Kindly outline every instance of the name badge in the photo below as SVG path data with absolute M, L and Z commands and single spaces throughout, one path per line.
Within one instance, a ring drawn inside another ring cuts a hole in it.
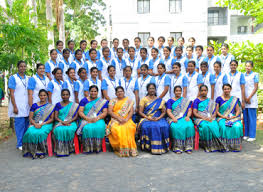
M 181 112 L 179 115 L 179 117 L 183 117 L 183 113 Z
M 43 122 L 44 121 L 39 121 L 39 124 L 42 124 Z
M 210 113 L 207 113 L 207 115 L 210 119 L 211 116 Z

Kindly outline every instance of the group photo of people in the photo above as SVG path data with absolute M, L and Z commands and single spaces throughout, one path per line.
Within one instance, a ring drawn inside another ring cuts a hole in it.
M 106 150 L 106 143 L 110 144 L 107 151 L 112 151 L 120 157 L 134 157 L 139 155 L 138 149 L 154 154 L 160 155 L 172 151 L 177 154 L 185 153 L 190 154 L 200 147 L 206 152 L 240 152 L 242 148 L 242 140 L 255 141 L 258 102 L 257 97 L 259 78 L 258 73 L 253 72 L 253 61 L 245 61 L 245 74 L 238 71 L 239 61 L 235 60 L 235 53 L 230 53 L 230 46 L 224 42 L 221 47 L 221 55 L 215 55 L 213 46 L 196 45 L 196 40 L 193 36 L 186 41 L 183 37 L 177 38 L 160 36 L 156 40 L 153 36 L 148 38 L 146 47 L 143 47 L 139 36 L 132 39 L 122 39 L 114 38 L 112 42 L 112 49 L 107 39 L 87 41 L 83 40 L 78 43 L 72 40 L 68 41 L 66 45 L 60 40 L 56 42 L 56 49 L 50 50 L 50 59 L 45 63 L 36 63 L 36 73 L 31 77 L 27 76 L 27 63 L 21 60 L 17 64 L 18 73 L 11 75 L 8 81 L 8 86 L 10 98 L 8 108 L 8 115 L 13 118 L 17 142 L 16 148 L 22 151 L 23 157 L 42 158 L 54 153 L 57 157 L 69 156 L 71 153 L 82 154 L 98 153 Z

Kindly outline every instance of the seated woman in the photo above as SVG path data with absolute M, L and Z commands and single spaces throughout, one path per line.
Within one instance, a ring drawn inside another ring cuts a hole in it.
M 216 116 L 216 103 L 211 99 L 207 98 L 208 88 L 206 85 L 201 85 L 199 89 L 199 92 L 200 96 L 194 100 L 193 106 L 194 122 L 197 126 L 199 131 L 200 137 L 200 145 L 203 149 L 204 147 L 205 152 L 214 152 L 223 150 L 224 148 L 220 140 L 220 136 L 219 127 L 217 121 L 215 120 Z
M 77 131 L 77 135 L 81 135 L 81 139 L 83 148 L 83 153 L 90 153 L 94 152 L 98 153 L 101 152 L 102 146 L 102 141 L 105 135 L 106 124 L 105 123 L 104 119 L 107 115 L 108 101 L 99 97 L 98 98 L 98 94 L 99 88 L 95 85 L 93 85 L 89 87 L 89 89 L 90 97 L 86 97 L 81 100 L 79 110 L 79 115 L 81 119 L 80 125 Z
M 62 101 L 56 104 L 55 109 L 55 125 L 53 130 L 53 134 L 55 138 L 55 144 L 54 151 L 57 155 L 59 157 L 65 156 L 69 156 L 71 154 L 70 153 L 74 152 L 74 139 L 75 133 L 77 129 L 76 119 L 78 118 L 78 104 L 69 101 L 70 95 L 70 91 L 67 89 L 63 89 L 61 92 Z
M 192 113 L 191 108 L 191 106 L 192 102 L 186 98 L 181 97 L 182 93 L 182 87 L 178 85 L 174 87 L 174 92 L 175 98 L 169 99 L 166 105 L 167 106 L 168 122 L 170 125 L 170 135 L 172 139 L 172 150 L 178 154 L 180 154 L 184 151 L 188 153 L 188 154 L 192 153 L 195 133 L 194 125 L 191 119 L 190 118 Z
M 240 104 L 239 100 L 236 96 L 231 96 L 230 93 L 232 88 L 230 84 L 224 84 L 222 90 L 223 88 L 223 95 L 218 97 L 216 100 L 217 106 L 217 115 L 219 116 L 217 119 L 221 136 L 221 140 L 227 152 L 228 151 L 237 152 L 241 151 L 241 142 L 243 134 L 243 126 L 241 122 L 241 118 L 240 116 L 241 112 L 239 104 Z
M 109 139 L 109 141 L 115 153 L 116 154 L 121 157 L 127 157 L 131 156 L 133 157 L 138 155 L 137 148 L 135 140 L 136 126 L 134 122 L 132 121 L 133 109 L 134 102 L 130 99 L 128 97 L 124 97 L 124 88 L 120 86 L 116 87 L 116 94 L 117 98 L 113 99 L 110 101 L 108 110 L 111 117 L 111 121 L 110 121 L 106 131 Z
M 46 143 L 48 135 L 52 130 L 54 115 L 53 113 L 54 109 L 53 105 L 48 103 L 47 101 L 48 97 L 48 93 L 45 89 L 41 89 L 38 94 L 40 99 L 40 101 L 36 103 L 34 103 L 31 107 L 29 115 L 30 125 L 25 134 L 23 137 L 23 144 L 22 149 L 23 155 L 24 157 L 28 156 L 32 156 L 34 158 L 44 158 L 47 153 L 47 143 Z
M 140 137 L 141 146 L 142 150 L 146 150 L 151 152 L 153 154 L 161 154 L 165 153 L 169 151 L 169 125 L 164 118 L 165 114 L 166 114 L 165 101 L 160 98 L 156 98 L 156 85 L 150 82 L 147 86 L 148 93 L 146 97 L 142 98 L 139 105 L 139 114 L 142 118 L 138 125 Z

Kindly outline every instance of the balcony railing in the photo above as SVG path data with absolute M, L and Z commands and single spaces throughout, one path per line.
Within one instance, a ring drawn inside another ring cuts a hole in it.
M 227 25 L 227 17 L 209 17 L 208 20 L 208 24 L 209 26 L 220 25 Z

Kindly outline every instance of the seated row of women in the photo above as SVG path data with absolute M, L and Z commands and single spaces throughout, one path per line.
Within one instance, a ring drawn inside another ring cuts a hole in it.
M 175 97 L 168 100 L 166 104 L 163 99 L 156 97 L 156 85 L 150 82 L 147 86 L 148 95 L 140 101 L 138 114 L 141 118 L 137 126 L 132 119 L 134 112 L 134 102 L 126 96 L 125 98 L 124 88 L 119 85 L 116 89 L 116 98 L 109 101 L 98 97 L 98 87 L 94 85 L 89 88 L 89 96 L 82 99 L 79 104 L 75 103 L 69 101 L 70 93 L 69 89 L 63 89 L 61 95 L 62 101 L 54 105 L 47 103 L 48 94 L 46 90 L 40 90 L 39 95 L 40 101 L 31 106 L 29 118 L 31 124 L 27 130 L 23 138 L 23 155 L 26 156 L 30 155 L 34 158 L 43 158 L 47 153 L 47 137 L 51 131 L 54 145 L 53 151 L 58 156 L 67 156 L 75 150 L 74 141 L 75 134 L 78 136 L 83 153 L 99 153 L 102 148 L 102 142 L 105 136 L 109 139 L 109 142 L 114 152 L 121 157 L 137 156 L 138 154 L 135 136 L 137 133 L 141 149 L 156 154 L 162 154 L 168 152 L 171 146 L 171 150 L 179 154 L 183 152 L 192 153 L 194 142 L 195 133 L 197 129 L 200 135 L 200 146 L 207 152 L 216 152 L 241 151 L 241 141 L 243 134 L 243 127 L 240 120 L 240 110 L 238 98 L 230 95 L 231 89 L 231 85 L 227 84 L 223 86 L 223 92 L 222 96 L 218 97 L 215 102 L 211 99 L 207 98 L 208 89 L 206 85 L 200 86 L 199 97 L 194 100 L 193 104 L 189 99 L 181 97 L 182 89 L 180 86 L 175 86 L 174 91 Z M 111 119 L 107 125 L 104 121 L 109 114 Z

